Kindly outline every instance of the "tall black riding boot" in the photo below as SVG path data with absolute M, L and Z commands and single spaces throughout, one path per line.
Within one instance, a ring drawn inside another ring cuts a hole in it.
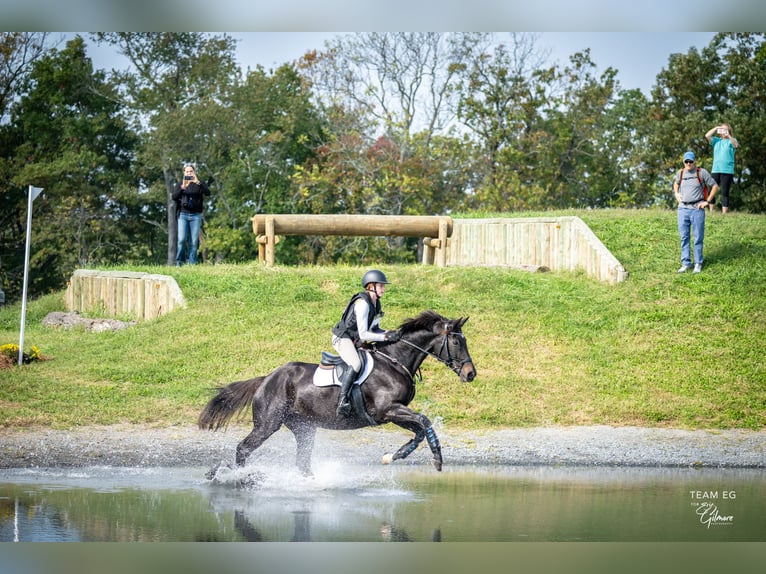
M 351 412 L 351 403 L 349 398 L 349 394 L 352 384 L 356 377 L 356 372 L 349 366 L 347 366 L 340 378 L 341 386 L 338 403 L 336 410 L 336 415 L 339 417 L 347 417 Z

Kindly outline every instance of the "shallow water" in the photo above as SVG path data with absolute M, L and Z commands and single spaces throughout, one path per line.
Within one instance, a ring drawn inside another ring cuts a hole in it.
M 273 541 L 423 541 L 766 541 L 766 474 L 761 469 L 736 469 L 478 466 L 449 468 L 439 474 L 431 468 L 401 465 L 364 467 L 329 463 L 315 466 L 315 478 L 303 478 L 292 467 L 252 466 L 238 470 L 221 469 L 214 480 L 206 480 L 204 468 L 130 468 L 24 469 L 0 470 L 0 541 Z

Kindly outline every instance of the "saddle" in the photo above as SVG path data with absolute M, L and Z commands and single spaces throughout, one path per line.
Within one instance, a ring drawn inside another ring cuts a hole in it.
M 345 369 L 349 368 L 340 356 L 322 351 L 320 363 L 315 370 L 313 377 L 313 384 L 320 387 L 331 386 L 340 386 L 340 377 Z M 360 386 L 369 376 L 372 371 L 374 364 L 373 358 L 369 351 L 365 350 L 359 352 L 362 361 L 362 368 L 357 378 L 351 386 L 350 396 L 354 412 L 371 426 L 379 424 L 367 413 Z
M 320 387 L 327 386 L 340 386 L 340 377 L 347 366 L 340 356 L 322 350 L 320 362 L 313 375 L 313 384 Z M 352 385 L 356 386 L 361 385 L 368 377 L 371 372 L 374 365 L 374 361 L 372 356 L 367 350 L 363 350 L 359 353 L 362 360 L 362 368 L 359 375 Z

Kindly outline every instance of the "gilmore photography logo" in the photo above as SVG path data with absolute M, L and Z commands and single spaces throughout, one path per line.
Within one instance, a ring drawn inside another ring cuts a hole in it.
M 709 529 L 714 526 L 729 526 L 733 525 L 734 517 L 727 509 L 731 506 L 732 501 L 736 500 L 736 492 L 733 490 L 691 490 L 689 492 L 691 499 L 691 504 L 695 511 L 701 525 Z

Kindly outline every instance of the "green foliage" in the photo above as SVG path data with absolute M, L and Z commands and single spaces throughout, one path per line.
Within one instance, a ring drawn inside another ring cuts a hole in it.
M 464 329 L 479 376 L 472 384 L 462 384 L 443 364 L 427 359 L 413 407 L 433 418 L 442 417 L 447 425 L 474 428 L 504 426 L 596 424 L 662 426 L 688 428 L 763 428 L 766 423 L 766 369 L 761 355 L 766 329 L 764 282 L 766 278 L 766 227 L 763 215 L 731 214 L 709 216 L 706 231 L 706 267 L 701 275 L 677 274 L 679 247 L 674 213 L 665 209 L 546 212 L 582 217 L 631 274 L 628 280 L 615 286 L 598 283 L 577 272 L 534 273 L 498 268 L 445 268 L 397 264 L 384 267 L 392 284 L 386 293 L 384 327 L 392 327 L 430 307 L 449 317 L 471 316 Z M 50 425 L 58 427 L 111 423 L 193 424 L 215 386 L 265 373 L 290 360 L 317 361 L 321 350 L 330 350 L 330 330 L 367 267 L 348 266 L 264 268 L 256 264 L 183 267 L 120 267 L 175 276 L 190 306 L 119 332 L 60 331 L 40 325 L 45 313 L 63 306 L 60 292 L 29 302 L 26 341 L 43 349 L 50 360 L 2 371 L 0 387 L 0 426 Z M 0 341 L 13 341 L 18 329 L 19 305 L 0 310 Z
M 93 70 L 81 38 L 46 51 L 43 33 L 0 33 L 0 281 L 9 301 L 19 299 L 23 268 L 27 186 L 31 183 L 46 190 L 35 204 L 30 291 L 34 296 L 58 290 L 77 266 L 110 263 L 174 263 L 177 221 L 170 195 L 184 162 L 196 162 L 202 179 L 216 178 L 206 208 L 201 258 L 210 263 L 255 261 L 258 251 L 250 220 L 255 213 L 355 213 L 430 215 L 477 211 L 512 212 L 555 209 L 674 206 L 671 182 L 686 148 L 694 150 L 702 167 L 711 167 L 711 149 L 703 135 L 711 126 L 728 121 L 740 142 L 731 205 L 733 211 L 760 213 L 766 210 L 765 92 L 764 33 L 719 33 L 705 49 L 671 55 L 650 96 L 620 89 L 614 68 L 597 75 L 589 50 L 573 54 L 565 65 L 550 64 L 536 46 L 534 34 L 493 35 L 481 33 L 363 33 L 340 36 L 323 50 L 272 70 L 240 70 L 234 54 L 235 40 L 228 35 L 193 32 L 113 32 L 90 34 L 90 38 L 113 47 L 131 62 L 123 71 Z M 279 262 L 289 264 L 413 263 L 418 249 L 415 240 L 393 238 L 286 237 L 277 245 Z
M 142 237 L 125 235 L 129 231 L 118 223 L 127 212 L 116 191 L 127 184 L 131 157 L 135 144 L 135 136 L 120 116 L 114 88 L 106 81 L 102 72 L 94 72 L 81 38 L 77 37 L 58 52 L 52 52 L 38 59 L 25 81 L 24 94 L 13 106 L 9 123 L 0 127 L 0 143 L 8 157 L 1 168 L 3 175 L 0 191 L 4 199 L 0 208 L 8 225 L 2 234 L 9 247 L 10 257 L 0 260 L 4 274 L 8 275 L 7 291 L 10 301 L 20 296 L 27 211 L 27 189 L 30 184 L 44 188 L 44 193 L 34 202 L 32 239 L 35 246 L 30 258 L 31 293 L 40 293 L 61 288 L 72 269 L 78 266 L 101 263 L 121 257 L 126 247 Z

